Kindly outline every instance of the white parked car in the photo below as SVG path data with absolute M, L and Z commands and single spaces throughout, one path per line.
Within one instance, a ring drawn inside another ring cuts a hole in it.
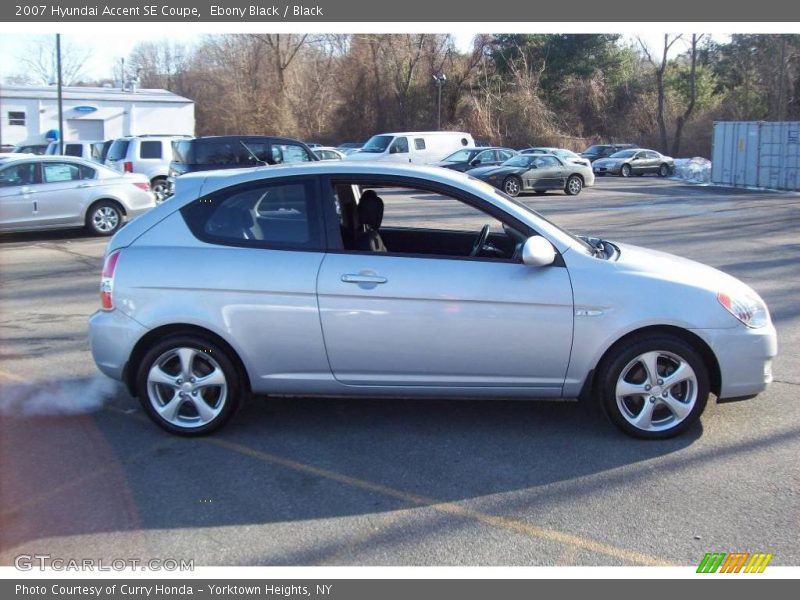
M 320 146 L 311 148 L 315 155 L 321 160 L 341 160 L 347 155 L 340 150 L 336 148 L 330 147 Z
M 67 141 L 63 142 L 63 150 L 59 155 L 59 142 L 51 142 L 48 146 L 45 155 L 52 156 L 70 156 L 98 162 L 96 158 L 97 153 L 95 148 L 97 144 L 102 144 L 104 141 L 93 140 L 89 141 Z
M 98 235 L 112 235 L 126 222 L 154 207 L 155 200 L 146 177 L 138 174 L 120 174 L 101 165 L 82 159 L 60 156 L 21 156 L 0 161 L 0 232 L 83 227 Z

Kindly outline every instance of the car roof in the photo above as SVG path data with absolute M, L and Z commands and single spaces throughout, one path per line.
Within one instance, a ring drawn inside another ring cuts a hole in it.
M 208 136 L 200 136 L 187 139 L 186 141 L 194 142 L 215 141 L 219 141 L 223 142 L 230 141 L 234 142 L 239 141 L 245 141 L 249 140 L 256 141 L 261 141 L 265 140 L 274 141 L 284 141 L 296 143 L 305 143 L 296 139 L 282 136 L 247 134 L 249 135 L 230 135 Z
M 23 154 L 18 157 L 9 157 L 3 159 L 3 166 L 13 162 L 21 162 L 19 161 L 44 163 L 47 162 L 58 162 L 60 163 L 69 162 L 93 168 L 94 169 L 101 168 L 107 171 L 116 172 L 98 163 L 83 158 L 65 155 L 39 155 Z

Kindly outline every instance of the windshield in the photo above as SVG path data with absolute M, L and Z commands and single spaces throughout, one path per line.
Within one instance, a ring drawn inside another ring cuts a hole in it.
M 527 212 L 532 214 L 541 220 L 568 236 L 587 250 L 590 254 L 594 252 L 594 248 L 584 239 L 561 227 L 535 210 L 517 199 L 510 196 L 501 190 L 495 188 L 493 191 L 501 197 Z
M 444 159 L 444 162 L 453 162 L 451 163 L 464 162 L 469 161 L 475 154 L 478 150 L 459 150 Z
M 571 151 L 563 149 L 555 149 L 551 152 L 559 157 L 564 158 L 578 158 L 578 155 Z
M 603 145 L 592 145 L 582 152 L 584 153 L 593 154 L 597 154 L 602 152 L 607 146 Z
M 609 158 L 621 159 L 624 158 L 631 158 L 636 154 L 637 150 L 622 150 L 624 151 L 617 152 L 611 155 Z
M 503 162 L 501 166 L 508 167 L 529 167 L 536 158 L 536 156 L 526 155 L 519 155 L 507 160 Z
M 373 136 L 361 149 L 361 152 L 376 153 L 384 153 L 394 138 L 393 136 L 383 135 Z
M 107 157 L 108 160 L 117 161 L 123 159 L 127 154 L 129 144 L 129 140 L 118 139 L 113 142 L 109 150 Z

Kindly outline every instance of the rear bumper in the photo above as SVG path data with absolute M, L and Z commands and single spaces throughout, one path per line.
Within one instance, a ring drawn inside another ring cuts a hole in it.
M 99 310 L 89 318 L 89 342 L 93 358 L 99 370 L 111 378 L 122 381 L 129 358 L 135 345 L 147 331 L 145 327 L 118 310 L 107 311 Z
M 716 356 L 720 369 L 721 380 L 720 399 L 730 399 L 756 395 L 764 391 L 773 380 L 772 369 L 772 360 L 777 354 L 777 334 L 773 325 L 769 324 L 766 328 L 750 329 L 742 325 L 731 329 L 715 330 L 695 330 L 693 331 L 707 342 Z

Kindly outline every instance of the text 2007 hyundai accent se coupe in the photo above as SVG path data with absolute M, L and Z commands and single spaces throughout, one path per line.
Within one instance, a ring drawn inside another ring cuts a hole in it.
M 684 431 L 700 418 L 710 392 L 725 400 L 761 393 L 771 380 L 771 360 L 777 353 L 776 333 L 764 302 L 749 286 L 713 268 L 661 252 L 572 235 L 499 190 L 463 174 L 435 168 L 344 162 L 205 173 L 182 176 L 175 196 L 118 232 L 108 245 L 101 285 L 102 308 L 90 318 L 90 345 L 99 370 L 126 383 L 155 423 L 174 433 L 192 435 L 210 432 L 227 422 L 246 394 L 366 396 L 375 397 L 444 396 L 477 398 L 586 397 L 599 401 L 613 422 L 630 435 L 664 439 Z M 475 227 L 453 226 L 453 219 Z

